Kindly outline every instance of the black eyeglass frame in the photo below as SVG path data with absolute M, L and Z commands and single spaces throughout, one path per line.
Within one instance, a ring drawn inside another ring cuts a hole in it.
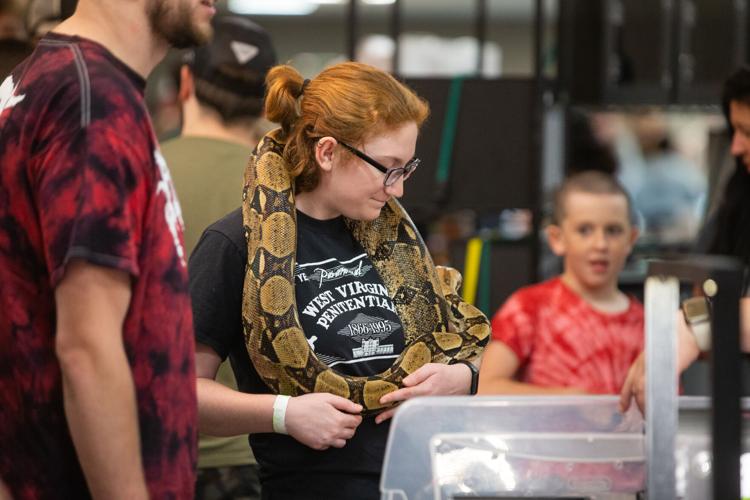
M 384 183 L 385 186 L 391 186 L 397 182 L 399 178 L 403 177 L 404 180 L 408 179 L 411 174 L 416 170 L 421 161 L 419 158 L 413 158 L 402 167 L 390 169 L 384 166 L 380 163 L 361 151 L 339 140 L 338 143 L 361 159 L 369 164 L 384 174 L 385 174 Z

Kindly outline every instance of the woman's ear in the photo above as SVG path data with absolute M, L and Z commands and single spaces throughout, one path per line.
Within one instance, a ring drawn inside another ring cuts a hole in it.
M 548 243 L 554 254 L 558 256 L 563 256 L 565 252 L 565 245 L 562 236 L 562 232 L 561 227 L 555 224 L 551 224 L 546 227 L 545 231 L 547 236 Z
M 320 168 L 324 171 L 331 171 L 333 167 L 334 152 L 337 142 L 333 137 L 327 136 L 318 140 L 315 144 L 315 158 Z

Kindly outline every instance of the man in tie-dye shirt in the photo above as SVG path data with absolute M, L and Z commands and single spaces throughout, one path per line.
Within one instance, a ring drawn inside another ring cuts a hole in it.
M 15 499 L 72 498 L 189 498 L 193 494 L 196 432 L 194 353 L 181 212 L 166 164 L 160 152 L 143 99 L 146 76 L 171 46 L 186 46 L 204 41 L 211 35 L 212 0 L 80 0 L 75 14 L 42 39 L 33 54 L 13 71 L 0 85 L 0 451 L 0 477 Z

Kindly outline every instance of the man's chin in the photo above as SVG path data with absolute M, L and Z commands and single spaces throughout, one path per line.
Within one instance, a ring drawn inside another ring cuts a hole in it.
M 194 32 L 195 44 L 196 46 L 203 45 L 211 41 L 214 34 L 214 30 L 211 24 L 211 19 L 208 20 L 195 26 Z
M 191 26 L 175 32 L 171 34 L 172 36 L 167 38 L 172 47 L 180 49 L 184 49 L 203 45 L 209 42 L 213 35 L 213 29 L 209 20 L 204 22 L 195 22 Z

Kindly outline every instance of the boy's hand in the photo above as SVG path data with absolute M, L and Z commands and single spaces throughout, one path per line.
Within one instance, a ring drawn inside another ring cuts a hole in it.
M 645 382 L 646 378 L 645 371 L 645 352 L 641 352 L 629 369 L 626 379 L 622 387 L 620 397 L 620 409 L 624 414 L 629 408 L 631 403 L 631 399 L 634 398 L 639 409 L 645 416 Z
M 645 351 L 643 351 L 630 367 L 628 374 L 621 390 L 620 401 L 620 409 L 624 412 L 628 410 L 631 399 L 635 398 L 639 410 L 645 415 L 646 407 L 645 401 L 646 391 Z M 678 374 L 683 372 L 693 362 L 699 357 L 700 351 L 693 335 L 682 313 L 678 311 L 675 319 L 677 326 L 677 366 Z

